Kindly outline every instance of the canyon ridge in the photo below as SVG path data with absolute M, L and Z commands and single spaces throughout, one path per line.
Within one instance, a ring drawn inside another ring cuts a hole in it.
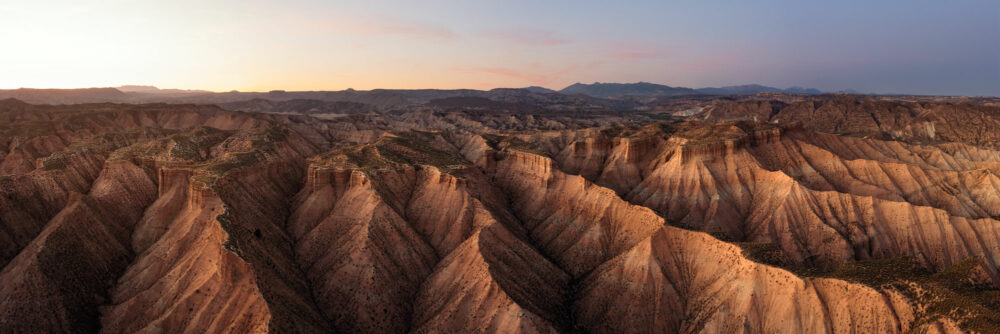
M 133 87 L 74 90 L 0 90 L 0 184 L 0 331 L 16 333 L 71 332 L 130 333 L 422 333 L 509 332 L 542 333 L 1000 333 L 1000 98 L 832 94 L 749 85 L 698 90 L 641 83 L 636 85 L 578 84 L 559 92 L 540 88 L 479 90 L 392 90 L 317 92 L 217 93 Z

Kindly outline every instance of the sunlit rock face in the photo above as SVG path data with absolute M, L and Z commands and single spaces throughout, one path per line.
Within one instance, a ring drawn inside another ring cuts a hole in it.
M 201 333 L 264 332 L 403 332 L 788 333 L 948 333 L 997 329 L 1000 275 L 1000 156 L 989 137 L 965 132 L 992 128 L 1000 111 L 988 105 L 896 101 L 878 102 L 819 97 L 811 101 L 742 101 L 713 105 L 686 119 L 652 120 L 602 113 L 586 122 L 562 119 L 540 109 L 462 111 L 470 100 L 436 101 L 431 111 L 385 113 L 357 104 L 319 106 L 351 109 L 341 117 L 312 117 L 294 108 L 315 104 L 239 104 L 241 108 L 270 108 L 268 113 L 231 111 L 216 106 L 98 104 L 45 106 L 5 100 L 0 105 L 0 222 L 0 327 L 15 332 Z M 966 131 L 951 113 L 979 118 Z M 498 105 L 470 99 L 488 109 Z

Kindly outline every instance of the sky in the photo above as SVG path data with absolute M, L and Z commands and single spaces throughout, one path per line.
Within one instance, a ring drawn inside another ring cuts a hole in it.
M 0 88 L 60 88 L 107 87 L 131 84 L 154 85 L 163 88 L 203 89 L 216 91 L 323 90 L 390 88 L 484 89 L 535 85 L 558 89 L 576 82 L 650 82 L 695 88 L 756 83 L 777 87 L 804 86 L 830 91 L 852 89 L 860 92 L 957 95 L 1000 95 L 1000 1 L 894 1 L 755 1 L 564 1 L 560 0 L 454 1 L 321 1 L 315 0 L 245 1 L 125 1 L 47 0 L 43 1 L 0 1 Z

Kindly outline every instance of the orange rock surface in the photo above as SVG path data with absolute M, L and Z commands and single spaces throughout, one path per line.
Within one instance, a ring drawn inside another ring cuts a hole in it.
M 202 333 L 291 332 L 762 333 L 951 333 L 994 328 L 1000 272 L 1000 152 L 984 141 L 966 140 L 938 104 L 850 104 L 836 99 L 807 102 L 759 102 L 715 106 L 687 121 L 665 121 L 638 127 L 559 129 L 567 123 L 527 116 L 453 115 L 419 112 L 400 116 L 356 115 L 330 121 L 306 116 L 232 112 L 214 106 L 97 104 L 45 106 L 0 100 L 0 160 L 0 326 L 10 332 Z M 799 118 L 831 110 L 847 113 L 833 118 L 851 130 L 836 132 Z M 983 127 L 992 126 L 992 108 L 959 105 L 957 111 L 983 114 Z M 878 110 L 875 128 L 857 111 Z M 899 106 L 931 110 L 916 117 Z

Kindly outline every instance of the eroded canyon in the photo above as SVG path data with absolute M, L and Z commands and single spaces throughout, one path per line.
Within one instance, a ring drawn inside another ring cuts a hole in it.
M 279 103 L 253 101 L 221 107 L 201 104 L 31 104 L 11 99 L 0 101 L 0 328 L 10 332 L 276 332 L 401 332 L 792 333 L 943 333 L 1000 331 L 1000 157 L 1000 106 L 982 101 L 926 101 L 843 95 L 813 96 L 763 95 L 748 99 L 675 101 L 640 112 L 608 111 L 565 112 L 565 105 L 545 106 L 504 95 L 500 98 L 438 99 L 419 107 L 385 110 L 354 104 Z

